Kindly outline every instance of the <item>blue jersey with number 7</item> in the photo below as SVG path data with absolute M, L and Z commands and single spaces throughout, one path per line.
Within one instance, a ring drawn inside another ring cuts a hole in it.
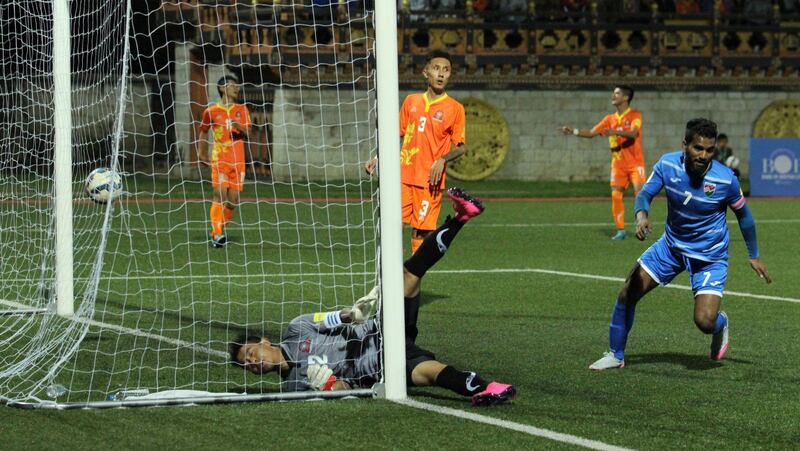
M 639 194 L 651 199 L 664 188 L 668 202 L 668 212 L 664 235 L 667 245 L 673 250 L 688 257 L 705 261 L 715 261 L 726 260 L 728 256 L 729 233 L 726 221 L 726 211 L 728 206 L 735 210 L 742 208 L 745 202 L 738 180 L 730 169 L 716 160 L 712 161 L 702 180 L 691 181 L 685 169 L 683 151 L 665 153 L 654 166 L 650 177 Z

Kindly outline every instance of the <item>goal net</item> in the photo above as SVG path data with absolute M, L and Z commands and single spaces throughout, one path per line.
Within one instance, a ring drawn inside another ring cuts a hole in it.
M 174 397 L 187 401 L 290 397 L 277 374 L 254 375 L 232 364 L 227 346 L 242 334 L 265 336 L 277 344 L 297 315 L 346 308 L 380 282 L 380 253 L 378 179 L 366 177 L 362 168 L 378 147 L 374 15 L 361 1 L 329 2 L 288 1 L 196 0 L 88 1 L 14 0 L 0 5 L 0 127 L 7 131 L 0 138 L 0 269 L 0 398 L 6 402 L 61 407 L 157 401 Z M 109 204 L 96 204 L 87 197 L 84 186 L 88 173 L 102 166 L 122 176 L 122 196 Z M 59 144 L 59 109 L 58 70 L 67 60 L 69 147 Z M 221 162 L 238 147 L 227 142 L 240 141 L 244 161 L 223 167 L 215 178 L 228 186 L 220 205 L 205 156 Z M 65 197 L 59 194 L 59 155 L 70 160 L 71 219 L 65 223 L 57 218 Z M 67 9 L 68 50 L 59 56 L 58 25 L 65 26 L 57 5 Z M 71 227 L 71 256 L 59 258 L 59 232 Z M 233 110 L 220 93 L 219 78 L 238 88 Z M 72 300 L 61 291 L 65 277 L 57 268 L 70 258 Z M 202 122 L 207 108 L 211 126 L 207 131 Z M 227 240 L 214 240 L 220 229 Z

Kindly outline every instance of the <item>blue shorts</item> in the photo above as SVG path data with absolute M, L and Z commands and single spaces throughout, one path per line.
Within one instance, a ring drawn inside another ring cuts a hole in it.
M 727 276 L 728 261 L 720 261 L 710 262 L 687 257 L 670 249 L 667 245 L 663 235 L 641 255 L 638 261 L 640 265 L 658 284 L 665 285 L 669 283 L 684 270 L 688 271 L 690 277 L 692 289 L 695 296 L 702 294 L 712 294 L 722 297 Z

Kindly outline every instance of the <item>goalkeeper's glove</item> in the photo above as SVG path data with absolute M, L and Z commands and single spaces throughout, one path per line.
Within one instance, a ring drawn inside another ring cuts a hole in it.
M 326 391 L 330 391 L 337 378 L 333 375 L 333 371 L 325 364 L 312 364 L 308 366 L 307 377 L 309 385 L 315 390 Z
M 380 286 L 375 286 L 369 293 L 355 302 L 351 310 L 353 323 L 360 324 L 364 322 L 368 319 L 375 313 L 376 307 L 380 297 Z

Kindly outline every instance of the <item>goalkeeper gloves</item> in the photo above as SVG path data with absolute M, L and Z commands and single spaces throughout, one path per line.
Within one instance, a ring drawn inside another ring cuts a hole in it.
M 326 391 L 330 391 L 337 378 L 333 375 L 333 371 L 325 364 L 312 364 L 308 366 L 307 377 L 309 385 L 315 390 Z
M 380 286 L 375 286 L 369 293 L 355 302 L 351 310 L 352 314 L 353 322 L 357 324 L 361 324 L 371 317 L 375 313 L 376 307 L 380 297 Z

